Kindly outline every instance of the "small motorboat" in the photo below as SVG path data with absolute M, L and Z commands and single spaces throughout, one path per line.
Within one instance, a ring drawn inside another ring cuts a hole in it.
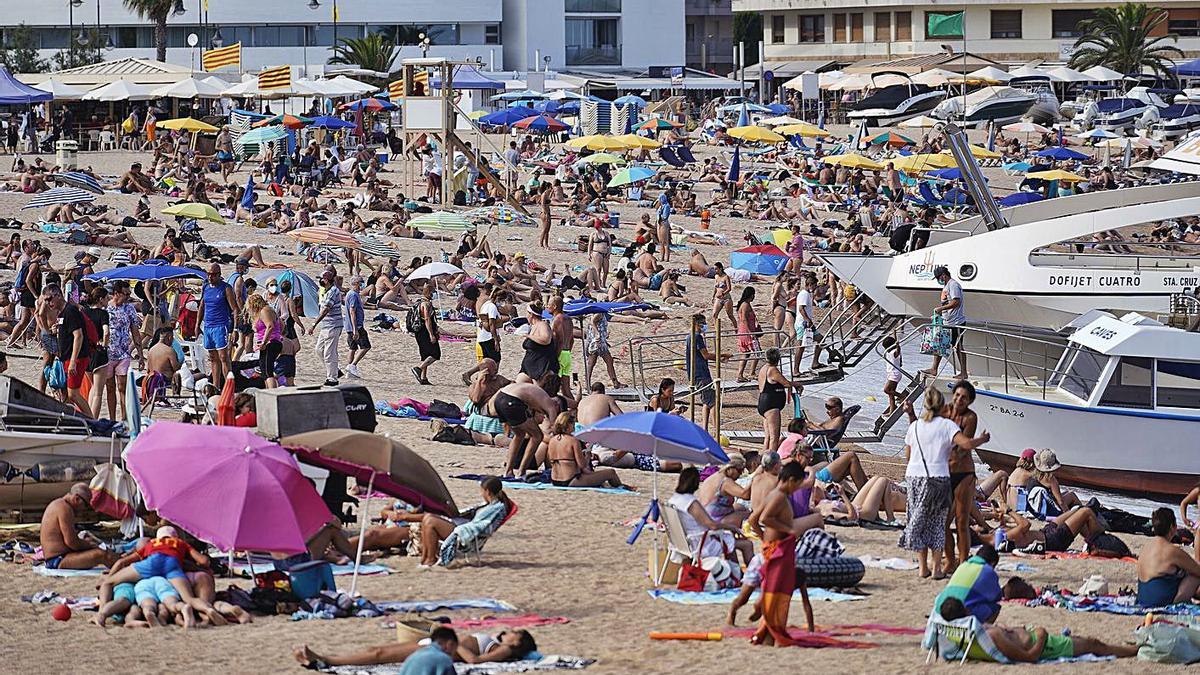
M 945 95 L 944 91 L 933 89 L 929 86 L 912 82 L 911 78 L 905 73 L 888 71 L 872 74 L 871 79 L 874 92 L 860 101 L 852 105 L 847 117 L 856 121 L 866 120 L 869 126 L 888 126 L 917 116 L 933 109 Z M 875 87 L 876 78 L 884 78 L 891 82 L 900 77 L 901 83 Z
M 1034 93 L 1008 86 L 985 86 L 965 96 L 954 96 L 940 102 L 932 112 L 932 116 L 949 121 L 956 121 L 968 126 L 980 126 L 993 120 L 999 124 L 1018 120 L 1028 112 L 1038 98 Z
M 1191 102 L 1184 99 L 1184 102 L 1176 102 L 1158 112 L 1159 120 L 1151 126 L 1151 134 L 1155 139 L 1164 140 L 1175 139 L 1184 136 L 1189 132 L 1200 127 L 1200 103 Z
M 1034 102 L 1023 116 L 1038 124 L 1052 124 L 1060 120 L 1060 102 L 1053 89 L 1052 83 L 1049 77 L 1033 76 L 1029 77 L 1015 77 L 1008 82 L 1009 86 L 1033 94 L 1035 98 Z
M 1097 114 L 1093 122 L 1093 128 L 1113 132 L 1120 132 L 1137 127 L 1147 128 L 1158 119 L 1160 112 L 1168 106 L 1158 95 L 1146 87 L 1134 87 L 1123 97 L 1100 100 L 1097 105 Z

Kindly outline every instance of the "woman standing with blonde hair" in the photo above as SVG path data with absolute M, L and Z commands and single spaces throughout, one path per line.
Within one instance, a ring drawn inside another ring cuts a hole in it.
M 975 438 L 967 437 L 954 422 L 942 416 L 945 400 L 940 390 L 930 386 L 925 392 L 922 416 L 909 425 L 905 440 L 905 450 L 908 463 L 905 476 L 909 486 L 907 497 L 907 525 L 898 542 L 902 548 L 917 552 L 920 576 L 930 577 L 929 552 L 934 551 L 934 579 L 944 579 L 941 551 L 945 548 L 945 527 L 951 501 L 949 461 L 951 449 L 955 446 L 970 451 L 991 440 L 987 431 Z
M 279 385 L 275 373 L 275 362 L 282 352 L 282 326 L 277 314 L 260 294 L 251 294 L 247 300 L 248 315 L 254 319 L 255 347 L 259 356 L 259 365 L 265 388 L 275 388 Z

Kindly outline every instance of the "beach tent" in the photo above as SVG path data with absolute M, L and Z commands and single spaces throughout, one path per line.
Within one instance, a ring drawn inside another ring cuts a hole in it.
M 319 305 L 320 290 L 318 284 L 312 277 L 305 273 L 289 269 L 269 269 L 258 272 L 253 276 L 261 288 L 265 288 L 268 281 L 274 279 L 280 284 L 286 280 L 291 282 L 292 288 L 290 294 L 292 298 L 301 297 L 304 310 L 304 316 L 311 317 L 317 316 L 320 310 Z
M 49 101 L 54 98 L 52 93 L 27 85 L 19 81 L 5 68 L 0 65 L 0 105 L 13 105 L 37 103 Z
M 760 244 L 739 249 L 732 252 L 730 256 L 730 263 L 733 268 L 761 275 L 777 275 L 782 271 L 787 262 L 787 255 L 777 246 L 773 244 Z

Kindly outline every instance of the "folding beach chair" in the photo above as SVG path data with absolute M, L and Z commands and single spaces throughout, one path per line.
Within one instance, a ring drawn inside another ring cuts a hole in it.
M 686 168 L 686 163 L 677 156 L 673 148 L 669 146 L 665 146 L 659 149 L 660 157 L 669 165 L 676 168 Z
M 976 617 L 970 616 L 952 621 L 943 620 L 935 611 L 930 614 L 921 647 L 928 649 L 926 666 L 932 661 L 935 652 L 945 660 L 958 660 L 960 665 L 969 659 L 981 661 L 1001 663 L 1010 663 L 1009 659 L 1001 653 Z
M 843 409 L 843 424 L 837 428 L 809 431 L 805 441 L 813 448 L 814 460 L 818 453 L 825 453 L 829 462 L 837 457 L 836 447 L 841 440 L 854 416 L 862 410 L 859 404 Z
M 685 163 L 695 163 L 697 160 L 690 149 L 691 148 L 681 145 L 679 146 L 673 146 L 673 147 L 678 158 Z
M 462 555 L 469 561 L 473 558 L 476 565 L 481 564 L 481 555 L 483 547 L 498 530 L 520 511 L 518 505 L 514 502 L 512 508 L 501 520 L 491 532 L 477 536 L 471 540 L 465 541 L 455 538 L 453 545 L 455 549 L 451 557 L 450 562 L 456 559 L 458 555 Z M 443 548 L 450 542 L 448 540 L 443 542 Z M 439 559 L 445 556 L 440 554 Z
M 667 555 L 663 557 L 655 573 L 653 581 L 655 586 L 660 585 L 666 573 L 666 569 L 671 562 L 679 563 L 684 560 L 694 560 L 698 552 L 698 547 L 694 548 L 687 536 L 678 512 L 672 505 L 666 504 L 661 507 L 660 512 L 667 536 Z

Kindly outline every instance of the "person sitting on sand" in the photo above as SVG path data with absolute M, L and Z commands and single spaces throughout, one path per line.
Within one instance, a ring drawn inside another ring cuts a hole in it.
M 582 443 L 573 435 L 575 428 L 575 417 L 570 411 L 559 413 L 552 427 L 546 451 L 546 460 L 550 465 L 551 484 L 560 487 L 599 487 L 608 486 L 619 488 L 624 486 L 613 468 L 592 469 L 590 460 L 585 455 Z
M 132 194 L 136 193 L 149 194 L 156 192 L 152 179 L 142 172 L 142 164 L 139 162 L 134 162 L 126 173 L 122 175 L 117 184 L 116 189 L 125 194 Z
M 294 654 L 297 661 L 306 667 L 317 667 L 349 665 L 378 665 L 404 662 L 406 667 L 400 671 L 401 675 L 451 675 L 455 669 L 444 670 L 444 661 L 431 651 L 434 647 L 451 656 L 453 661 L 472 664 L 523 660 L 538 649 L 533 637 L 527 630 L 503 631 L 494 636 L 485 633 L 465 634 L 455 640 L 454 631 L 445 627 L 438 627 L 432 632 L 430 637 L 416 642 L 391 643 L 344 655 L 320 655 L 304 645 L 296 648 Z M 409 668 L 409 661 L 420 659 L 420 668 Z
M 40 541 L 45 567 L 49 569 L 90 569 L 99 565 L 110 566 L 118 559 L 112 552 L 101 548 L 95 543 L 81 539 L 76 530 L 76 516 L 89 508 L 92 492 L 86 483 L 78 483 L 71 486 L 67 494 L 51 502 L 43 513 L 40 530 Z
M 710 516 L 740 529 L 742 522 L 751 514 L 747 508 L 735 502 L 736 499 L 747 500 L 751 497 L 749 488 L 741 486 L 737 481 L 746 468 L 745 458 L 739 453 L 731 453 L 728 462 L 718 471 L 709 476 L 702 482 L 697 496 Z
M 878 523 L 895 523 L 895 511 L 906 512 L 907 500 L 907 493 L 905 488 L 901 485 L 884 476 L 876 476 L 869 479 L 860 489 L 854 498 L 853 503 L 859 513 L 860 521 Z M 879 521 L 879 511 L 884 510 L 886 521 Z
M 708 278 L 712 278 L 716 273 L 716 268 L 710 265 L 703 254 L 697 249 L 692 249 L 689 264 L 689 274 Z
M 464 410 L 467 416 L 464 425 L 471 433 L 474 440 L 478 443 L 500 447 L 508 447 L 509 439 L 505 433 L 503 424 L 500 419 L 484 414 L 483 408 L 496 392 L 511 382 L 498 373 L 498 364 L 494 359 L 484 357 L 480 362 L 474 372 L 469 375 L 468 400 Z
M 1011 517 L 1015 526 L 1006 529 L 1006 535 L 1011 547 L 1027 553 L 1063 552 L 1068 550 L 1076 537 L 1082 535 L 1086 541 L 1104 532 L 1094 511 L 1087 507 L 1081 507 L 1068 513 L 1061 515 L 1046 523 L 1041 531 L 1032 530 L 1030 521 L 1017 512 L 1011 510 L 1001 515 L 999 527 L 1005 527 L 1005 516 Z
M 1139 607 L 1156 608 L 1193 600 L 1200 597 L 1200 547 L 1196 559 L 1188 555 L 1183 549 L 1171 542 L 1177 533 L 1175 517 L 1171 509 L 1163 507 L 1152 512 L 1151 523 L 1154 536 L 1140 551 L 1137 564 L 1138 584 L 1137 603 Z
M 1044 628 L 1010 628 L 987 624 L 984 628 L 999 652 L 1012 661 L 1032 663 L 1086 655 L 1109 656 L 1124 658 L 1136 656 L 1139 647 L 1131 645 L 1109 645 L 1095 639 L 1049 632 Z M 941 616 L 949 622 L 971 615 L 960 600 L 951 597 L 944 600 L 939 609 Z
M 1061 466 L 1054 452 L 1048 448 L 1036 452 L 1028 447 L 1022 453 L 1014 469 L 1008 478 L 1009 489 L 1008 504 L 1017 504 L 1017 489 L 1023 489 L 1027 492 L 1039 487 L 1046 489 L 1051 497 L 1058 513 L 1048 511 L 1047 515 L 1053 516 L 1066 511 L 1073 507 L 1083 505 L 1075 492 L 1063 491 L 1054 473 Z

